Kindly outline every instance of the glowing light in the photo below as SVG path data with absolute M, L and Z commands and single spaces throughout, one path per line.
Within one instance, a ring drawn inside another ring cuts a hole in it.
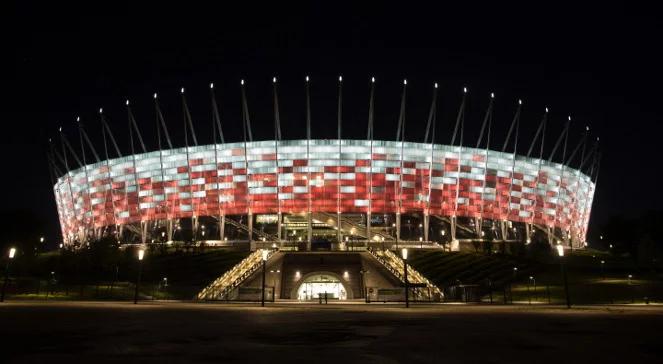
M 494 93 L 491 92 L 490 96 L 492 97 L 490 98 L 494 98 L 495 97 Z
M 568 116 L 568 120 L 571 121 L 571 116 Z
M 141 261 L 142 261 L 144 257 L 145 251 L 144 249 L 140 249 L 138 252 L 138 260 Z
M 182 95 L 184 92 L 184 88 L 180 88 L 182 89 L 180 91 Z
M 77 116 L 76 119 L 77 122 L 80 122 L 80 117 Z
M 305 77 L 305 81 L 308 82 L 309 82 L 310 79 L 308 75 Z
M 374 83 L 375 81 L 375 77 L 371 77 L 371 82 Z
M 13 248 L 13 247 L 9 249 L 8 256 L 11 259 L 13 259 L 15 255 L 16 251 L 16 248 Z
M 344 271 L 343 277 L 346 279 L 350 278 L 349 277 L 349 273 L 348 271 Z
M 586 126 L 586 131 L 589 131 L 590 130 L 589 126 Z
M 340 81 L 338 82 L 342 82 L 343 79 L 342 76 L 339 76 L 338 80 Z
M 62 127 L 61 126 L 57 129 L 61 132 L 62 131 Z
M 407 85 L 407 79 L 404 79 L 403 82 L 404 85 Z
M 467 93 L 468 90 L 467 87 L 463 87 L 463 92 L 466 93 Z
M 269 255 L 269 250 L 265 249 L 262 249 L 261 253 L 262 255 L 262 260 L 265 261 L 266 261 Z
M 436 88 L 437 90 L 438 86 L 438 83 L 436 83 L 438 82 L 434 83 L 434 88 Z
M 546 113 L 550 112 L 549 111 L 548 107 L 546 107 L 545 110 Z
M 518 101 L 519 106 L 520 105 L 522 105 L 522 101 L 520 98 Z
M 103 112 L 103 108 L 100 108 L 99 111 L 100 114 L 104 113 Z
M 210 89 L 213 89 L 214 87 L 214 83 L 210 83 Z
M 564 255 L 564 247 L 561 245 L 557 245 L 556 247 L 558 255 L 558 256 L 563 257 Z
M 157 93 L 154 93 L 153 96 L 154 99 L 157 99 Z
M 408 256 L 408 250 L 407 248 L 403 248 L 401 252 L 403 260 L 407 260 Z
M 129 100 L 128 99 L 125 101 L 125 105 L 127 105 L 128 107 L 129 103 Z
M 272 83 L 276 83 L 277 81 L 276 77 L 273 77 L 272 81 L 274 82 Z
M 243 85 L 244 85 L 244 81 L 245 80 L 241 79 L 240 84 Z

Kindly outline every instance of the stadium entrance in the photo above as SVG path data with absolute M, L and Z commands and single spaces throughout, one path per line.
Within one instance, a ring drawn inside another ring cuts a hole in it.
M 340 279 L 334 275 L 327 273 L 314 273 L 303 280 L 297 291 L 297 296 L 298 300 L 316 300 L 327 295 L 327 299 L 334 299 L 343 300 L 347 299 L 347 291 Z

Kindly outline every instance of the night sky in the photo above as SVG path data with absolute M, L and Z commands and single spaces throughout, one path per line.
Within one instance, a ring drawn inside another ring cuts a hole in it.
M 663 78 L 661 49 L 662 19 L 656 10 L 624 6 L 547 8 L 521 5 L 412 6 L 411 2 L 400 2 L 396 8 L 379 3 L 359 8 L 331 1 L 328 6 L 281 7 L 285 1 L 267 7 L 257 4 L 183 10 L 184 2 L 171 8 L 159 3 L 140 9 L 132 5 L 109 2 L 98 8 L 63 5 L 60 1 L 48 7 L 26 4 L 9 6 L 7 21 L 3 21 L 5 72 L 2 88 L 8 96 L 1 110 L 3 133 L 1 147 L 3 165 L 1 213 L 27 209 L 45 220 L 50 241 L 60 239 L 57 215 L 45 154 L 48 137 L 55 138 L 61 125 L 76 149 L 80 147 L 74 119 L 80 115 L 100 154 L 103 150 L 97 110 L 102 106 L 124 154 L 129 153 L 125 99 L 129 98 L 148 148 L 156 148 L 155 119 L 151 94 L 157 91 L 175 145 L 184 145 L 179 88 L 185 87 L 200 144 L 212 142 L 208 83 L 215 82 L 226 140 L 237 141 L 241 138 L 239 79 L 245 78 L 255 139 L 273 139 L 271 78 L 277 75 L 284 139 L 304 138 L 304 76 L 312 77 L 313 138 L 335 138 L 336 78 L 344 75 L 343 135 L 347 138 L 366 138 L 369 78 L 377 77 L 375 138 L 395 139 L 402 78 L 408 79 L 406 140 L 422 140 L 434 81 L 440 84 L 437 143 L 449 143 L 463 86 L 470 88 L 466 121 L 466 145 L 474 144 L 490 92 L 496 93 L 494 145 L 500 149 L 519 97 L 524 101 L 519 153 L 525 152 L 547 105 L 551 110 L 545 149 L 549 154 L 568 114 L 573 118 L 569 144 L 573 147 L 589 124 L 592 138 L 601 137 L 602 164 L 590 226 L 594 231 L 612 215 L 623 213 L 633 215 L 662 206 L 663 198 L 658 187 L 660 178 L 661 92 Z

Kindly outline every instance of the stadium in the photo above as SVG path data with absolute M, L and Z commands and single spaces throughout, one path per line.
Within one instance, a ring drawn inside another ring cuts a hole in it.
M 568 147 L 570 116 L 549 155 L 542 155 L 548 112 L 546 108 L 534 137 L 524 141 L 519 136 L 521 105 L 519 100 L 505 140 L 499 145 L 490 145 L 494 94 L 484 114 L 478 139 L 470 144 L 463 137 L 467 89 L 463 89 L 462 99 L 454 125 L 451 144 L 436 143 L 437 83 L 433 91 L 424 141 L 405 141 L 405 107 L 407 80 L 403 84 L 396 140 L 374 140 L 373 135 L 374 78 L 370 84 L 367 139 L 359 141 L 341 138 L 342 78 L 338 81 L 338 139 L 311 139 L 309 82 L 306 78 L 307 140 L 282 140 L 276 83 L 274 78 L 274 140 L 253 140 L 243 80 L 241 84 L 243 141 L 225 142 L 213 88 L 210 83 L 215 144 L 198 145 L 185 95 L 181 89 L 184 119 L 185 147 L 174 148 L 155 93 L 154 98 L 159 149 L 147 151 L 127 100 L 131 154 L 122 154 L 100 109 L 105 154 L 100 158 L 85 130 L 79 123 L 81 156 L 61 132 L 61 146 L 52 145 L 49 157 L 63 241 L 66 247 L 77 248 L 103 236 L 114 236 L 121 245 L 182 244 L 228 247 L 243 245 L 256 252 L 250 258 L 258 261 L 261 247 L 272 252 L 344 252 L 369 251 L 380 260 L 393 258 L 389 250 L 412 249 L 441 249 L 452 251 L 471 249 L 506 252 L 535 241 L 575 249 L 584 247 L 599 167 L 598 141 L 590 147 L 587 130 L 578 144 Z M 518 142 L 530 146 L 527 155 L 516 154 Z M 361 290 L 356 288 L 354 297 L 362 297 Z M 296 295 L 281 290 L 281 297 Z M 344 287 L 346 296 L 354 289 Z M 344 280 L 342 271 L 335 281 Z

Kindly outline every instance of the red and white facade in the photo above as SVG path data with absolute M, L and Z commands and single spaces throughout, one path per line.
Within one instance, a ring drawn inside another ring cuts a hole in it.
M 103 161 L 73 170 L 60 177 L 54 187 L 63 238 L 68 245 L 103 227 L 197 216 L 322 212 L 333 213 L 410 213 L 477 218 L 527 223 L 564 231 L 572 241 L 584 242 L 596 185 L 588 175 L 564 165 L 508 153 L 465 147 L 405 142 L 357 140 L 292 140 L 288 141 L 261 141 L 208 145 L 149 152 Z

